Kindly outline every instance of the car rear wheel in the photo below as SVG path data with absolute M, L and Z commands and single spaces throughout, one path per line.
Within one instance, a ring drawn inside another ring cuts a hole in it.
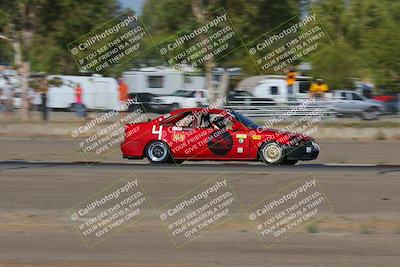
M 284 157 L 284 153 L 283 148 L 277 143 L 273 142 L 269 142 L 264 144 L 263 144 L 261 148 L 260 149 L 260 157 L 266 164 L 271 165 L 277 165 L 281 163 L 283 161 Z
M 171 156 L 169 148 L 167 144 L 161 141 L 154 141 L 147 146 L 146 151 L 146 155 L 150 162 L 153 163 L 166 163 L 171 160 Z

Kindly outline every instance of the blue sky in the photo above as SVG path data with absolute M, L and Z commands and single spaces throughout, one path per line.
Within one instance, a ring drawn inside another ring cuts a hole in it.
M 123 8 L 130 8 L 134 10 L 135 12 L 140 14 L 142 9 L 143 3 L 146 1 L 144 0 L 119 0 Z

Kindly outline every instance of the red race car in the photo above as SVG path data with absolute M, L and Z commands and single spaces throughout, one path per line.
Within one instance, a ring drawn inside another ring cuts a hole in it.
M 146 156 L 151 163 L 181 163 L 188 160 L 217 160 L 232 161 L 236 160 L 251 161 L 261 160 L 267 164 L 295 165 L 299 160 L 312 160 L 317 158 L 320 148 L 314 141 L 312 137 L 288 132 L 283 132 L 259 126 L 243 115 L 231 110 L 200 108 L 190 108 L 177 110 L 157 118 L 152 121 L 125 125 L 125 140 L 121 144 L 122 153 L 124 158 L 133 159 L 141 159 Z

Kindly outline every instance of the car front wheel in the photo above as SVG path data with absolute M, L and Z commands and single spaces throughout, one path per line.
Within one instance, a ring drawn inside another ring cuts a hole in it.
M 171 157 L 168 145 L 165 143 L 161 141 L 154 141 L 147 146 L 146 151 L 146 155 L 150 162 L 153 163 L 168 163 Z
M 174 111 L 175 111 L 179 109 L 180 109 L 180 107 L 178 103 L 174 103 L 171 105 L 171 109 L 169 110 Z
M 277 165 L 281 163 L 283 161 L 284 157 L 284 153 L 283 148 L 277 143 L 273 142 L 269 142 L 264 144 L 263 144 L 261 148 L 260 149 L 260 157 L 266 164 L 271 165 Z
M 379 112 L 377 107 L 371 107 L 362 112 L 361 117 L 364 120 L 377 120 L 379 115 Z

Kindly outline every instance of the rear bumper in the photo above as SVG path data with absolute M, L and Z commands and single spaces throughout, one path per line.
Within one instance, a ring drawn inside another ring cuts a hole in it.
M 300 160 L 304 161 L 317 159 L 318 155 L 319 155 L 320 149 L 318 145 L 314 142 L 310 141 L 305 144 L 301 146 L 289 146 L 285 148 L 285 154 L 287 155 L 287 159 L 290 160 Z

